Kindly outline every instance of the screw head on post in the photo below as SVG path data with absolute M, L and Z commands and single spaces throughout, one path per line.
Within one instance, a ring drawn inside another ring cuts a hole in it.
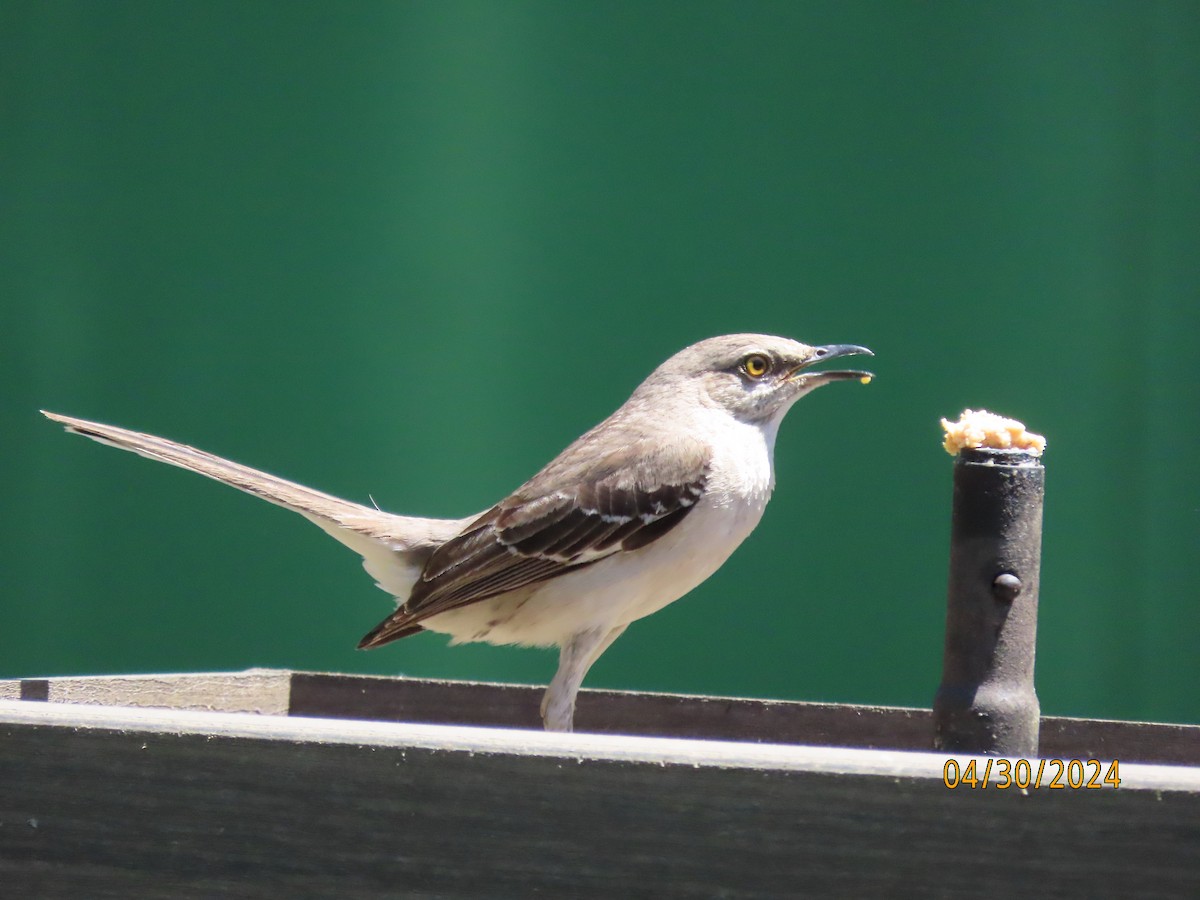
M 1020 593 L 1023 586 L 1019 578 L 1011 573 L 1002 573 L 995 578 L 992 585 L 992 594 L 999 602 L 1012 603 Z

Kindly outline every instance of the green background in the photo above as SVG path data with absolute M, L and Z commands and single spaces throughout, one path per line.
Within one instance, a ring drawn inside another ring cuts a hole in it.
M 876 383 L 830 386 L 797 405 L 779 435 L 776 496 L 759 530 L 717 575 L 687 598 L 634 626 L 593 669 L 592 686 L 928 706 L 940 676 L 951 471 L 936 420 L 975 405 L 1017 416 L 1050 438 L 1037 682 L 1046 713 L 1200 721 L 1197 442 L 1200 438 L 1200 3 L 592 2 L 0 3 L 0 342 L 0 592 L 0 675 L 219 670 L 260 666 L 545 682 L 556 664 L 552 652 L 475 646 L 451 649 L 431 634 L 362 654 L 354 643 L 392 608 L 349 553 L 298 517 L 189 474 L 67 436 L 35 413 L 42 407 L 167 435 L 343 496 L 409 514 L 460 516 L 488 506 L 615 407 L 658 362 L 688 343 L 720 332 L 757 331 L 873 347 Z

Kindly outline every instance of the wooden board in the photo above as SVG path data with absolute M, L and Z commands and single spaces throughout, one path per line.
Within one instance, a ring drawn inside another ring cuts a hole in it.
M 1002 897 L 1196 896 L 1200 883 L 1200 774 L 1191 768 L 1128 764 L 1117 790 L 948 790 L 941 779 L 945 757 L 931 754 L 626 737 L 67 705 L 0 701 L 0 884 L 19 897 L 652 897 L 893 896 Z
M 417 710 L 492 710 L 492 718 L 536 713 L 537 690 L 258 671 L 239 675 L 52 680 L 0 683 L 0 732 L 0 895 L 19 897 L 729 897 L 853 896 L 1044 897 L 1200 897 L 1200 767 L 1121 763 L 1119 789 L 948 789 L 943 780 L 944 754 L 737 741 L 666 738 L 315 718 L 316 708 L 357 695 L 362 707 L 402 716 Z M 649 728 L 659 708 L 664 722 L 685 723 L 681 709 L 708 709 L 705 728 L 752 725 L 757 702 L 615 694 L 590 705 Z M 838 740 L 857 732 L 887 738 L 886 722 L 919 723 L 922 711 L 880 709 L 859 717 L 856 708 L 768 703 L 766 717 L 820 724 Z M 275 714 L 146 708 L 60 702 L 65 698 L 170 700 L 213 710 L 225 703 Z M 1182 746 L 1195 732 L 1164 725 Z M 1160 727 L 1111 722 L 1125 731 Z

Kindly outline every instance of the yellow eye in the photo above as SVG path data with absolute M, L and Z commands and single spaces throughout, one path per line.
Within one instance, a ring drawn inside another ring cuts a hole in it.
M 743 364 L 743 368 L 747 375 L 754 378 L 761 378 L 770 370 L 770 360 L 765 356 L 761 354 L 751 354 L 744 359 Z

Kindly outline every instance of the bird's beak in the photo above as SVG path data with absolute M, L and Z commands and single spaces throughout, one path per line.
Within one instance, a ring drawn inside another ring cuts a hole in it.
M 840 380 L 859 380 L 867 384 L 874 376 L 870 372 L 858 370 L 825 370 L 811 371 L 810 367 L 817 363 L 841 357 L 858 355 L 873 356 L 873 352 L 867 348 L 856 345 L 841 344 L 814 347 L 812 355 L 789 373 L 789 380 L 803 380 L 807 386 L 814 387 Z

